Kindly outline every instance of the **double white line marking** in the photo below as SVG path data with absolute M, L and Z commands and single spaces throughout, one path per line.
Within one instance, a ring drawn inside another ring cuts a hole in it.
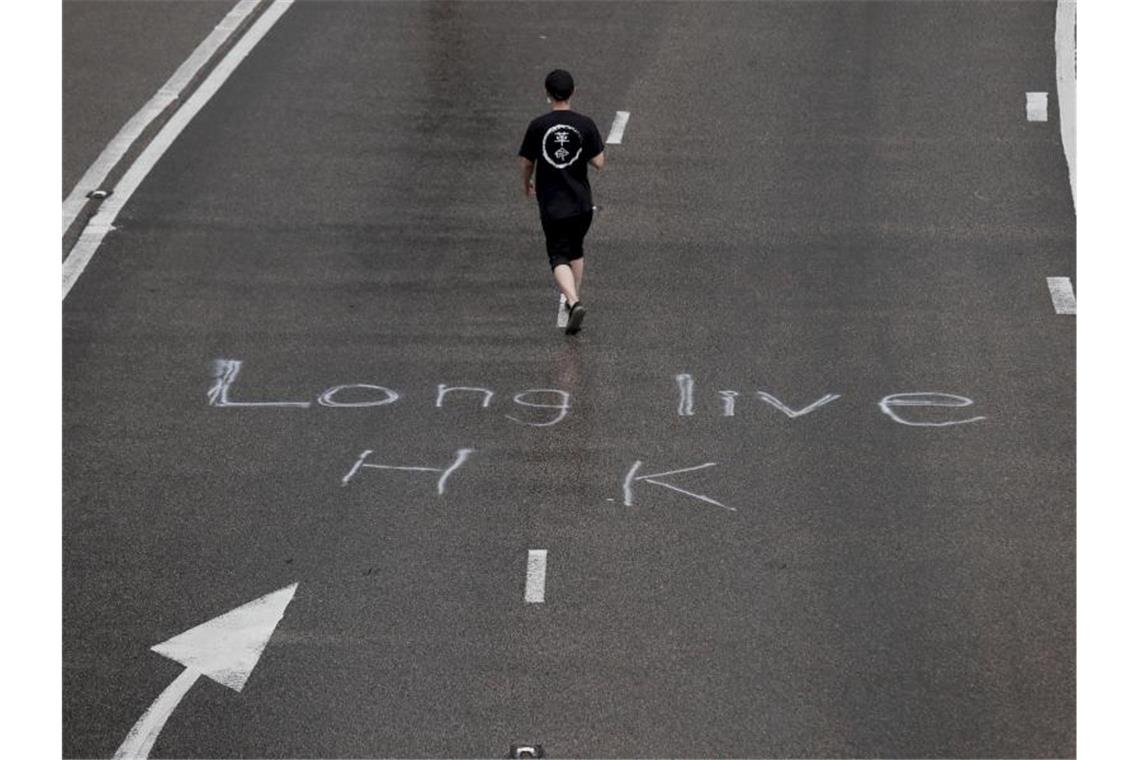
M 197 73 L 235 32 L 258 4 L 259 0 L 240 0 L 174 73 L 171 77 L 123 127 L 84 174 L 63 203 L 63 231 L 67 231 L 86 202 L 88 192 L 99 190 L 109 174 L 139 136 L 164 110 L 178 99 Z
M 63 266 L 63 299 L 67 295 L 92 258 L 119 213 L 149 172 L 190 121 L 220 88 L 241 62 L 292 4 L 294 0 L 275 0 L 231 49 L 145 148 L 113 189 L 113 195 L 100 205 L 65 260 Z M 239 3 L 157 94 L 120 132 L 80 182 L 64 204 L 64 221 L 65 231 L 82 206 L 87 188 L 97 186 L 151 121 L 172 102 L 217 49 L 224 43 L 257 3 L 245 1 Z

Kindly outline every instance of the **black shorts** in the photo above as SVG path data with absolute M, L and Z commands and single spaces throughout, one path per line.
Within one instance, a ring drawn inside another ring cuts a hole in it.
M 541 219 L 546 239 L 546 247 L 551 269 L 583 257 L 583 242 L 592 221 L 592 211 L 587 213 L 563 219 Z

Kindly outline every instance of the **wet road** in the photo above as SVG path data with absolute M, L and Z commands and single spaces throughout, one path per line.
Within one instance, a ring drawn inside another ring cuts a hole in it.
M 817 3 L 789 4 L 296 3 L 152 170 L 64 304 L 64 755 L 108 757 L 181 667 L 148 647 L 294 581 L 297 592 L 241 694 L 201 678 L 178 706 L 152 751 L 159 757 L 502 757 L 510 744 L 541 743 L 550 757 L 1069 756 L 1075 754 L 1074 318 L 1055 315 L 1044 278 L 1073 273 L 1074 216 L 1055 110 L 1046 123 L 1026 122 L 1024 92 L 1053 86 L 1052 3 Z M 579 85 L 573 104 L 607 131 L 617 109 L 632 115 L 593 187 L 601 211 L 587 240 L 586 324 L 577 338 L 559 332 L 536 211 L 519 191 L 515 153 L 527 122 L 545 109 L 541 79 L 555 65 L 571 69 Z M 544 602 L 524 603 L 529 550 L 547 550 Z

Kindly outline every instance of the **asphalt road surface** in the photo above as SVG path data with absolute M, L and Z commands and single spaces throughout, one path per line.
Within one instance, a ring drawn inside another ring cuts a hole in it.
M 232 0 L 62 0 L 62 95 L 62 162 L 63 194 L 67 194 L 123 125 L 155 93 L 234 4 Z
M 283 16 L 153 169 L 64 303 L 64 755 L 107 758 L 182 667 L 149 647 L 295 581 L 298 589 L 241 693 L 201 678 L 178 704 L 152 750 L 155 757 L 496 757 L 513 744 L 541 743 L 549 757 L 1043 757 L 1075 755 L 1075 321 L 1055 313 L 1044 278 L 1074 273 L 1074 213 L 1052 95 L 1048 123 L 1026 122 L 1025 92 L 1054 89 L 1053 3 L 298 3 Z M 593 187 L 601 211 L 587 240 L 584 331 L 570 338 L 554 327 L 556 303 L 535 208 L 518 187 L 516 152 L 527 122 L 546 109 L 541 79 L 559 65 L 579 82 L 573 105 L 606 131 L 618 109 L 632 117 Z M 544 602 L 525 602 L 529 551 L 547 550 Z M 447 392 L 437 406 L 439 384 L 491 390 Z

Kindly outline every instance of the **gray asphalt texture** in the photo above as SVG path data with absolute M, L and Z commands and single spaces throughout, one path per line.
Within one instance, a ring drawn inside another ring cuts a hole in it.
M 1054 314 L 1044 278 L 1074 273 L 1074 215 L 1052 93 L 1048 124 L 1025 122 L 1024 92 L 1054 89 L 1053 3 L 298 3 L 284 16 L 150 173 L 64 305 L 64 754 L 107 757 L 180 668 L 148 647 L 295 580 L 297 594 L 242 694 L 202 679 L 179 705 L 154 747 L 154 757 L 493 757 L 513 743 L 541 742 L 551 757 L 1046 757 L 1075 755 L 1075 319 Z M 586 325 L 576 338 L 561 334 L 536 211 L 520 192 L 515 154 L 527 121 L 546 109 L 541 78 L 561 65 L 579 82 L 573 105 L 607 131 L 616 109 L 633 115 L 593 187 L 601 211 L 587 240 Z M 877 405 L 887 394 L 920 391 L 965 395 L 973 407 L 899 410 L 909 420 L 985 420 L 940 428 L 894 423 Z M 215 359 L 242 360 L 232 400 L 310 400 L 310 409 L 210 407 L 207 396 Z M 378 463 L 444 467 L 462 446 L 476 450 L 439 497 L 431 474 L 370 469 L 341 484 L 362 450 Z M 328 408 L 315 402 L 326 389 L 355 382 L 391 387 L 401 398 L 382 408 Z M 622 480 L 638 459 L 645 474 L 717 462 L 666 481 L 736 508 L 734 513 L 642 481 L 625 507 Z M 537 428 L 552 412 L 515 404 L 513 394 L 536 387 L 568 390 L 572 409 L 560 424 Z M 528 549 L 549 550 L 545 604 L 522 603 Z M 842 397 L 794 420 L 759 400 L 758 390 L 799 408 L 831 392 Z M 437 383 L 494 389 L 489 407 L 462 393 L 435 407 Z M 695 378 L 694 416 L 679 416 L 675 374 Z M 734 417 L 723 416 L 717 391 L 739 390 Z
M 235 4 L 229 0 L 62 0 L 62 94 L 62 197 L 66 196 L 119 130 L 159 89 Z

